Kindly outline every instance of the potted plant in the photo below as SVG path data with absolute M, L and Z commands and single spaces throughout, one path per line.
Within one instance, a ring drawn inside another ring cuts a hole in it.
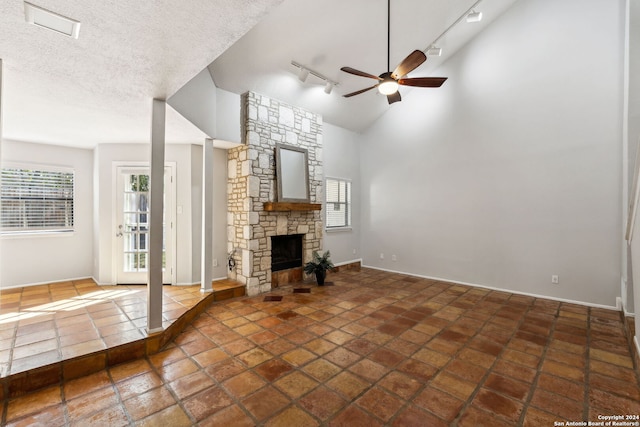
M 321 257 L 318 252 L 314 251 L 313 255 L 313 259 L 305 265 L 304 269 L 305 273 L 310 274 L 315 274 L 318 286 L 323 286 L 326 275 L 327 270 L 333 271 L 334 265 L 330 259 L 330 251 L 327 250 Z

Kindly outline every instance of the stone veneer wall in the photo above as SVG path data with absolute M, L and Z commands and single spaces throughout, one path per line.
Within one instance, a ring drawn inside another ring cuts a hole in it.
M 302 212 L 264 212 L 263 203 L 277 201 L 276 190 L 275 143 L 283 143 L 308 149 L 310 203 L 321 203 L 323 198 L 322 141 L 322 116 L 306 111 L 249 91 L 242 96 L 243 145 L 228 151 L 228 251 L 232 251 L 236 266 L 228 277 L 246 284 L 248 295 L 254 295 L 271 290 L 271 235 L 303 234 L 303 264 L 311 259 L 313 251 L 321 249 L 323 224 L 320 211 Z

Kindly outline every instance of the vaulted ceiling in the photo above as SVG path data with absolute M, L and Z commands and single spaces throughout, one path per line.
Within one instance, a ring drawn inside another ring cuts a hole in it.
M 386 71 L 387 54 L 386 1 L 382 0 L 192 0 L 188 2 L 157 0 L 142 2 L 105 2 L 101 0 L 34 0 L 34 4 L 82 22 L 78 40 L 25 23 L 23 1 L 11 0 L 0 3 L 0 57 L 3 61 L 3 138 L 8 139 L 87 147 L 106 142 L 145 142 L 149 140 L 151 98 L 168 98 L 199 72 L 208 67 L 218 87 L 238 94 L 251 90 L 321 113 L 326 121 L 356 131 L 361 131 L 391 107 L 374 91 L 348 99 L 340 95 L 372 85 L 372 81 L 341 72 L 340 67 L 349 66 L 374 74 Z M 391 0 L 391 69 L 414 49 L 424 50 L 477 0 Z M 483 21 L 475 24 L 459 23 L 438 43 L 443 49 L 443 57 L 432 57 L 411 76 L 431 76 L 438 65 L 488 25 L 516 0 L 482 0 L 478 7 L 484 14 Z M 167 115 L 167 142 L 201 142 L 204 134 L 169 107 Z M 305 84 L 296 79 L 298 70 L 290 62 L 295 61 L 339 83 L 330 95 L 323 93 L 324 83 L 311 75 Z
M 285 2 L 213 62 L 209 68 L 217 86 L 235 93 L 251 90 L 322 114 L 325 121 L 355 131 L 362 131 L 389 108 L 386 98 L 374 90 L 346 99 L 342 95 L 371 86 L 376 81 L 343 73 L 339 68 L 347 66 L 376 75 L 387 71 L 387 4 L 386 0 L 323 0 L 290 0 Z M 391 0 L 390 41 L 390 66 L 391 70 L 415 49 L 426 51 L 430 44 L 477 2 L 477 0 Z M 437 42 L 443 50 L 442 57 L 432 56 L 409 76 L 431 76 L 439 65 L 486 27 L 517 0 L 481 0 L 476 9 L 484 14 L 480 23 L 468 23 L 464 19 Z M 292 60 L 339 84 L 329 96 L 324 93 L 324 81 L 311 75 L 303 85 L 298 79 L 299 68 L 292 65 Z M 401 94 L 413 90 L 438 90 L 434 89 L 413 89 L 402 87 Z

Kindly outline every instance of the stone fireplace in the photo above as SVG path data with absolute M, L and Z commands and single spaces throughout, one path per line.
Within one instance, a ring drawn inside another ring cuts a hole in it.
M 298 235 L 301 241 L 302 265 L 311 260 L 313 252 L 321 249 L 323 224 L 320 211 L 264 211 L 264 203 L 277 201 L 275 150 L 276 143 L 283 143 L 308 149 L 309 191 L 310 203 L 321 203 L 323 198 L 322 141 L 322 117 L 307 111 L 249 91 L 242 96 L 243 143 L 239 147 L 228 150 L 228 249 L 236 264 L 228 276 L 245 284 L 249 296 L 272 290 L 273 255 L 272 250 L 272 237 Z

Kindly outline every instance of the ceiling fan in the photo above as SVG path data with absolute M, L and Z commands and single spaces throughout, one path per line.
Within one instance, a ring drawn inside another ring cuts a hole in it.
M 375 85 L 344 95 L 344 97 L 351 97 L 368 91 L 377 87 L 380 93 L 387 96 L 389 105 L 402 100 L 398 89 L 400 85 L 419 87 L 439 87 L 448 79 L 440 77 L 422 77 L 410 78 L 404 77 L 425 62 L 427 58 L 425 54 L 419 50 L 415 50 L 404 59 L 396 68 L 392 73 L 390 69 L 390 0 L 388 0 L 388 8 L 387 61 L 387 71 L 377 76 L 349 67 L 341 67 L 342 71 L 358 76 L 374 79 L 378 81 Z

